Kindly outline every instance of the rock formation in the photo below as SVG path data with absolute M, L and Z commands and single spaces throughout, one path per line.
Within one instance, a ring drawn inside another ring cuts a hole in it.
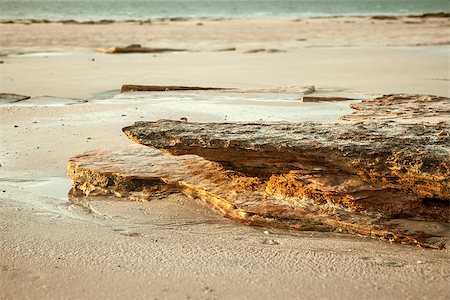
M 29 96 L 21 95 L 17 94 L 7 93 L 0 93 L 0 104 L 4 104 L 13 103 L 26 100 L 32 98 Z
M 169 52 L 173 52 L 188 51 L 185 49 L 163 48 L 156 48 L 142 47 L 141 45 L 137 44 L 133 44 L 125 47 L 116 47 L 108 49 L 101 48 L 97 49 L 97 52 L 101 53 L 114 54 L 135 53 L 156 53 Z
M 122 86 L 121 91 L 122 93 L 127 92 L 133 92 L 137 91 L 148 92 L 154 92 L 175 91 L 188 91 L 209 90 L 226 90 L 223 88 L 205 87 L 183 86 L 168 86 L 146 85 L 142 85 L 126 84 Z
M 245 54 L 249 54 L 265 52 L 266 53 L 271 53 L 286 52 L 285 50 L 275 49 L 271 49 L 259 48 L 257 49 L 253 49 L 247 50 L 243 52 Z
M 164 150 L 174 155 L 195 154 L 210 160 L 219 162 L 228 168 L 253 176 L 266 178 L 274 174 L 282 174 L 291 170 L 304 169 L 304 165 L 320 166 L 357 176 L 368 182 L 381 184 L 385 187 L 411 192 L 423 198 L 450 199 L 450 136 L 441 133 L 450 132 L 450 99 L 441 97 L 389 95 L 378 99 L 363 101 L 359 106 L 353 105 L 358 110 L 353 114 L 345 117 L 339 123 L 316 123 L 312 122 L 298 123 L 249 124 L 229 123 L 182 123 L 175 121 L 139 122 L 122 130 L 132 140 L 141 144 Z
M 353 98 L 339 97 L 332 97 L 314 96 L 303 96 L 301 99 L 302 102 L 323 102 L 342 101 L 346 101 L 357 100 Z
M 130 192 L 147 193 L 153 189 L 166 190 L 175 189 L 207 203 L 227 217 L 249 224 L 304 230 L 345 231 L 404 243 L 436 248 L 446 247 L 449 242 L 450 157 L 450 98 L 415 95 L 387 95 L 354 105 L 355 112 L 334 123 L 319 123 L 315 122 L 250 124 L 238 123 L 190 123 L 174 121 L 138 122 L 122 130 L 133 141 L 165 152 L 140 147 L 87 153 L 70 159 L 68 175 L 73 179 L 75 193 L 111 193 L 123 197 L 130 197 Z

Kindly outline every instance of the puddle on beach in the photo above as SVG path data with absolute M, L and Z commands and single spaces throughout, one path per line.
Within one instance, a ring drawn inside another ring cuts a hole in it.
M 70 179 L 63 177 L 50 177 L 38 181 L 30 180 L 11 180 L 7 182 L 21 187 L 32 195 L 31 199 L 38 207 L 35 213 L 42 217 L 57 219 L 63 216 L 99 222 L 109 226 L 114 226 L 120 234 L 133 236 L 133 232 L 129 232 L 130 228 L 146 226 L 173 229 L 185 227 L 212 225 L 238 226 L 235 223 L 215 213 L 209 208 L 178 193 L 167 195 L 165 197 L 155 198 L 150 201 L 134 201 L 126 200 L 112 196 L 73 196 L 70 192 L 72 185 Z M 127 230 L 119 226 L 125 226 Z
M 51 178 L 48 178 L 44 180 L 30 183 L 24 185 L 24 188 L 29 191 L 43 196 L 58 199 L 66 199 L 69 191 L 72 185 L 70 179 L 61 177 L 55 177 Z
M 157 108 L 164 111 L 176 111 L 187 116 L 201 113 L 209 115 L 217 115 L 219 120 L 239 122 L 264 120 L 262 121 L 332 121 L 342 116 L 354 112 L 348 105 L 360 102 L 359 100 L 328 102 L 305 103 L 301 101 L 301 93 L 247 92 L 213 91 L 191 91 L 187 92 L 137 92 L 121 93 L 108 97 L 101 95 L 91 100 L 91 103 L 144 105 L 143 112 L 147 106 L 151 108 Z
M 277 121 L 290 121 L 294 122 L 309 121 L 334 121 L 340 117 L 353 112 L 349 105 L 360 102 L 360 100 L 325 102 L 301 102 L 302 93 L 296 92 L 269 92 L 263 91 L 259 92 L 225 91 L 200 91 L 146 92 L 132 92 L 122 93 L 118 90 L 109 90 L 93 94 L 91 100 L 76 99 L 64 97 L 41 96 L 15 102 L 7 101 L 0 102 L 0 105 L 28 107 L 57 107 L 89 103 L 103 105 L 132 105 L 139 106 L 139 114 L 144 115 L 154 115 L 155 110 L 162 112 L 172 112 L 187 117 L 201 115 L 208 118 L 230 122 Z M 345 94 L 359 100 L 367 97 L 366 96 Z M 333 96 L 342 96 L 339 93 Z
M 304 105 L 309 104 L 332 104 L 343 103 L 341 102 L 329 102 L 307 103 L 301 102 L 302 93 L 272 92 L 256 92 L 222 91 L 189 91 L 185 92 L 181 91 L 163 92 L 130 92 L 113 94 L 114 90 L 96 94 L 98 96 L 91 100 L 94 102 L 99 100 L 103 103 L 135 103 L 145 101 L 173 101 L 177 102 L 182 101 L 217 102 L 232 102 L 233 104 L 250 103 L 258 103 L 262 105 L 267 102 L 277 103 L 280 105 L 287 105 L 300 104 Z M 104 95 L 109 95 L 110 98 L 104 97 Z M 358 103 L 358 100 L 353 101 Z M 361 97 L 354 97 L 357 99 Z

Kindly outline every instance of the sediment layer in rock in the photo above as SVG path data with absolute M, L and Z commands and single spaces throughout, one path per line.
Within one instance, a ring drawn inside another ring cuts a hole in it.
M 348 176 L 337 181 L 324 182 L 323 178 L 317 176 L 319 170 L 293 171 L 281 176 L 273 176 L 267 181 L 260 178 L 247 176 L 239 172 L 224 169 L 219 163 L 208 161 L 195 155 L 172 156 L 158 150 L 136 145 L 127 147 L 93 151 L 73 157 L 68 162 L 68 175 L 73 181 L 72 195 L 82 197 L 89 195 L 110 195 L 137 200 L 150 200 L 154 194 L 181 192 L 190 197 L 201 200 L 226 217 L 239 221 L 245 224 L 302 230 L 333 231 L 354 233 L 403 243 L 435 248 L 445 247 L 448 243 L 448 225 L 432 220 L 441 218 L 429 213 L 425 203 L 414 197 L 398 191 L 387 191 L 379 186 L 371 186 L 352 176 Z M 391 219 L 377 212 L 376 206 L 371 207 L 372 211 L 367 211 L 368 206 L 363 203 L 372 203 L 372 197 L 381 201 L 380 207 L 391 196 L 399 198 L 402 204 L 414 202 L 415 206 L 401 207 L 400 203 L 395 207 L 391 207 Z M 427 216 L 427 220 L 407 217 L 413 208 L 423 211 Z M 312 189 L 324 199 L 306 197 L 302 189 Z M 349 205 L 357 197 L 361 202 L 356 201 Z M 288 196 L 285 191 L 292 191 Z

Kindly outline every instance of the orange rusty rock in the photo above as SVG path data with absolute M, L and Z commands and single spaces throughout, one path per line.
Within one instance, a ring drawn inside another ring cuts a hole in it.
M 396 210 L 388 217 L 366 208 L 382 206 L 390 202 L 373 203 L 378 197 L 355 199 L 368 189 L 369 193 L 374 192 L 382 192 L 357 179 L 349 178 L 340 182 L 333 182 L 314 173 L 313 186 L 301 181 L 302 176 L 310 176 L 294 172 L 285 175 L 272 176 L 268 181 L 253 177 L 248 177 L 241 173 L 224 169 L 221 165 L 194 155 L 172 156 L 157 150 L 136 145 L 129 147 L 92 151 L 71 158 L 68 162 L 68 175 L 73 182 L 72 197 L 80 197 L 100 195 L 112 195 L 133 200 L 150 200 L 161 195 L 180 192 L 194 199 L 199 199 L 224 216 L 248 225 L 265 226 L 298 230 L 335 231 L 355 233 L 387 240 L 433 248 L 441 248 L 448 244 L 448 236 L 431 232 L 425 234 L 409 225 L 406 212 Z M 420 224 L 430 222 L 441 224 L 439 215 L 427 214 L 421 219 L 412 219 Z M 400 202 L 409 204 L 411 197 L 404 193 L 396 191 L 393 196 L 405 199 Z M 416 207 L 426 212 L 425 203 L 414 197 Z M 372 206 L 359 206 L 358 201 L 368 201 Z M 339 193 L 333 194 L 333 190 L 339 185 Z M 321 185 L 320 189 L 314 189 L 314 184 Z

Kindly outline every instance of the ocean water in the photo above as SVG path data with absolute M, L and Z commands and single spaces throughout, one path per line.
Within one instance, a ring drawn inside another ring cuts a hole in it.
M 450 0 L 444 0 L 127 0 L 0 0 L 0 19 L 39 19 L 62 20 L 72 19 L 81 20 L 90 20 L 111 19 L 115 20 L 134 19 L 147 19 L 167 17 L 188 17 L 230 18 L 237 17 L 289 17 L 351 15 L 388 15 L 419 14 L 429 12 L 450 11 Z

